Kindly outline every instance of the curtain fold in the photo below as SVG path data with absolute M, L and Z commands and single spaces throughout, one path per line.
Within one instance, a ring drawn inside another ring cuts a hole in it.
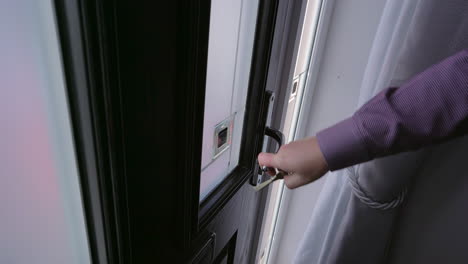
M 336 245 L 338 233 L 342 234 L 346 226 L 345 218 L 348 212 L 358 201 L 353 198 L 352 189 L 348 181 L 352 171 L 348 170 L 342 170 L 329 173 L 311 218 L 305 234 L 302 240 L 299 248 L 296 254 L 295 263 L 329 263 L 332 254 L 332 250 L 336 250 Z M 404 28 L 410 21 L 416 5 L 418 1 L 410 0 L 405 1 L 387 1 L 379 26 L 365 72 L 360 92 L 359 101 L 360 106 L 379 91 L 388 85 L 396 64 L 395 54 L 405 36 Z
M 398 226 L 397 220 L 400 209 L 400 205 L 384 210 L 373 208 L 364 199 L 360 199 L 351 183 L 356 183 L 371 200 L 384 203 L 401 196 L 409 187 L 413 179 L 428 166 L 426 160 L 432 148 L 379 159 L 329 174 L 311 218 L 306 232 L 296 254 L 295 263 L 379 263 L 383 262 L 391 246 L 394 231 Z M 361 86 L 358 107 L 363 104 L 384 88 L 391 86 L 398 86 L 422 70 L 468 46 L 468 1 L 458 0 L 441 1 L 437 0 L 400 0 L 398 1 L 387 1 L 374 41 Z

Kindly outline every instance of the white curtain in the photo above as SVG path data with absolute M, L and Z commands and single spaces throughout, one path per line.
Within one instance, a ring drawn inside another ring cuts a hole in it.
M 384 88 L 391 86 L 398 86 L 411 77 L 426 68 L 468 46 L 468 1 L 458 0 L 441 1 L 437 0 L 389 0 L 386 4 L 371 51 L 360 91 L 359 107 Z M 329 174 L 311 218 L 306 232 L 296 255 L 295 263 L 325 263 L 335 236 L 347 210 L 346 206 L 352 191 L 348 181 L 350 170 L 341 170 Z

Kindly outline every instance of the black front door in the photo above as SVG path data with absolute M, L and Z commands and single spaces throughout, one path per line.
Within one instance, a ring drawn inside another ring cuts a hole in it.
M 258 178 L 256 156 L 262 149 L 268 109 L 273 99 L 266 89 L 275 24 L 278 13 L 278 0 L 146 1 L 74 1 L 56 0 L 57 17 L 79 161 L 90 242 L 93 260 L 98 263 L 253 263 L 259 219 L 261 215 L 262 192 L 255 192 L 252 186 Z

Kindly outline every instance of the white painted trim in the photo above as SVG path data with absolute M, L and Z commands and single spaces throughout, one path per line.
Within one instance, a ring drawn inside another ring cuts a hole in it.
M 323 5 L 320 16 L 316 37 L 314 42 L 308 69 L 304 93 L 296 129 L 295 138 L 304 138 L 308 129 L 309 113 L 312 106 L 312 100 L 314 89 L 316 85 L 320 71 L 320 66 L 322 63 L 322 58 L 324 53 L 327 36 L 335 2 L 335 0 L 323 0 L 322 6 Z
M 316 33 L 313 42 L 310 57 L 306 80 L 301 93 L 300 98 L 298 98 L 299 105 L 297 106 L 298 111 L 294 114 L 297 121 L 293 123 L 295 128 L 290 139 L 293 140 L 304 137 L 307 129 L 308 117 L 307 115 L 310 111 L 312 98 L 315 85 L 319 72 L 322 56 L 324 52 L 329 26 L 333 11 L 335 0 L 322 0 Z M 273 263 L 278 252 L 279 243 L 283 229 L 290 199 L 290 192 L 284 187 L 284 183 L 282 181 L 279 186 L 280 190 L 276 198 L 274 214 L 272 235 L 270 249 L 269 249 L 266 264 Z

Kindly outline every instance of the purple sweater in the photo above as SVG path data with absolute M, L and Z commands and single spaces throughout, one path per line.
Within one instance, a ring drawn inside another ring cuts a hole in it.
M 364 105 L 351 117 L 340 122 L 333 126 L 321 131 L 317 135 L 319 145 L 328 164 L 330 170 L 337 170 L 376 158 L 401 152 L 415 150 L 425 146 L 439 143 L 468 133 L 468 49 L 456 54 L 431 67 L 413 78 L 399 88 L 391 87 L 381 92 Z

